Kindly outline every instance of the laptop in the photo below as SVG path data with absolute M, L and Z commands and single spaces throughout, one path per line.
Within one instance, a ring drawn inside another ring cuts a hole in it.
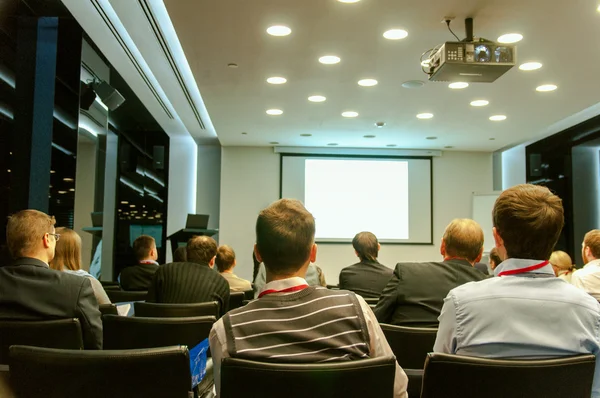
M 93 212 L 91 213 L 92 225 L 94 227 L 102 227 L 103 225 L 103 212 Z
M 209 217 L 209 215 L 195 214 L 188 214 L 187 217 L 185 228 L 188 229 L 207 229 L 208 225 Z

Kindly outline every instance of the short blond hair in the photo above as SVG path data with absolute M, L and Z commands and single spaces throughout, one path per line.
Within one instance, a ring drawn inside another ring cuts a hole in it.
M 484 234 L 480 225 L 472 219 L 454 219 L 447 227 L 444 234 L 443 239 L 445 243 L 446 253 L 447 256 L 455 257 L 465 259 L 473 263 L 481 253 L 484 242 Z
M 53 233 L 54 226 L 56 222 L 54 217 L 39 211 L 30 209 L 20 211 L 9 217 L 6 229 L 7 239 L 7 245 L 10 253 L 13 258 L 18 258 L 32 255 L 41 248 L 41 243 L 43 238 L 46 233 Z
M 595 258 L 600 258 L 600 230 L 596 229 L 590 231 L 585 235 L 583 245 L 589 247 L 592 254 Z
M 215 262 L 217 266 L 218 272 L 223 272 L 228 270 L 232 268 L 234 264 L 236 258 L 234 250 L 228 245 L 221 245 L 217 250 L 216 258 Z
M 569 271 L 573 269 L 574 267 L 572 260 L 569 254 L 563 251 L 554 251 L 551 255 L 549 261 L 552 265 L 562 270 Z

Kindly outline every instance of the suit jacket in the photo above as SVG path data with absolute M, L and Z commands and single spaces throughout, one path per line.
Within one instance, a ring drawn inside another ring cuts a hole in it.
M 202 264 L 187 262 L 177 262 L 160 266 L 149 288 L 147 301 L 159 303 L 196 303 L 216 301 L 220 304 L 220 313 L 222 317 L 229 309 L 230 288 L 228 282 L 216 271 L 212 269 L 206 264 Z
M 123 290 L 132 291 L 147 291 L 159 266 L 155 264 L 147 263 L 140 263 L 136 265 L 127 267 L 121 271 L 119 282 Z
M 378 298 L 393 275 L 393 270 L 383 265 L 376 261 L 374 262 L 366 260 L 349 266 L 342 269 L 339 276 L 339 288 L 343 290 L 350 290 L 360 295 L 364 298 Z
M 488 266 L 487 264 L 483 263 L 477 263 L 473 266 L 481 272 L 485 274 L 485 275 L 489 275 Z
M 442 262 L 420 263 L 398 263 L 391 279 L 383 291 L 374 312 L 379 322 L 402 326 L 437 328 L 439 323 L 437 318 L 440 314 L 444 299 L 452 289 L 468 282 L 479 281 L 488 278 L 481 272 L 472 266 L 468 261 L 459 259 L 450 259 Z
M 84 347 L 88 349 L 102 349 L 102 325 L 101 316 L 91 283 L 88 278 L 50 269 L 47 264 L 37 259 L 31 258 L 20 258 L 10 265 L 0 266 L 0 320 L 44 320 L 74 318 L 79 318 L 82 328 Z

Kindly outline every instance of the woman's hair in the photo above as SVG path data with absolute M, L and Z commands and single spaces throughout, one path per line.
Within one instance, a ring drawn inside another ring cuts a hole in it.
M 563 251 L 554 251 L 551 255 L 549 261 L 552 265 L 562 270 L 567 271 L 571 271 L 575 267 L 569 254 Z
M 62 227 L 56 228 L 56 233 L 60 235 L 60 238 L 56 244 L 55 255 L 50 264 L 50 268 L 57 270 L 77 270 L 81 269 L 81 238 L 76 232 L 70 229 Z

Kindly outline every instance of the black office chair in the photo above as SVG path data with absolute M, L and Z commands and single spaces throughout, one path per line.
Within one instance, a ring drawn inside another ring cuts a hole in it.
M 71 349 L 83 349 L 83 343 L 81 327 L 78 319 L 61 319 L 59 320 L 35 321 L 0 321 L 0 364 L 7 364 L 9 361 L 9 347 L 12 345 L 27 345 L 41 347 Z
M 133 397 L 156 398 L 172 397 L 177 398 L 188 398 L 191 388 L 190 360 L 187 347 L 178 346 L 138 350 L 91 350 L 81 351 L 40 348 L 25 346 L 13 346 L 10 350 L 10 379 L 17 396 L 24 397 L 62 398 L 67 397 L 107 398 L 129 398 Z
M 115 304 L 99 304 L 99 309 L 102 315 L 118 315 L 118 313 L 117 308 Z
M 219 303 L 215 301 L 213 302 L 183 304 L 156 303 L 140 302 L 135 302 L 134 307 L 135 317 L 183 317 L 206 316 L 214 316 L 219 319 Z
M 515 397 L 540 398 L 587 398 L 591 396 L 595 365 L 595 355 L 582 355 L 551 359 L 527 360 L 490 359 L 434 353 L 429 353 L 426 360 L 421 398 L 457 398 L 474 397 L 497 398 Z
M 244 291 L 244 300 L 250 300 L 254 299 L 254 290 L 246 290 L 248 291 Z
M 104 315 L 103 320 L 103 343 L 104 349 L 114 350 L 121 349 L 137 349 L 170 346 L 175 345 L 186 345 L 191 349 L 203 340 L 207 338 L 216 318 L 212 316 L 189 317 L 183 318 L 159 318 L 137 317 L 126 317 L 114 315 Z
M 242 306 L 244 304 L 242 304 L 245 299 L 245 292 L 230 292 L 229 309 L 230 310 L 236 309 Z
M 103 286 L 103 289 L 106 291 L 111 290 L 115 290 L 120 291 L 121 289 L 121 288 L 118 284 L 116 285 L 111 285 Z
M 378 302 L 379 298 L 364 298 L 365 302 L 370 305 L 368 306 L 375 307 Z
M 112 303 L 126 302 L 137 301 L 141 301 L 146 300 L 147 296 L 147 291 L 132 291 L 114 290 L 105 290 L 107 295 Z
M 423 371 L 426 355 L 433 350 L 433 348 L 438 330 L 434 328 L 417 328 L 398 326 L 386 324 L 380 324 L 386 338 L 399 364 L 403 369 L 409 378 L 408 391 L 409 397 L 419 397 L 421 392 L 421 388 L 423 377 Z
M 221 384 L 220 398 L 243 397 L 279 398 L 284 394 L 286 398 L 307 397 L 317 398 L 348 397 L 393 398 L 393 388 L 395 373 L 395 357 L 390 357 L 377 358 L 342 362 L 335 362 L 316 364 L 291 364 L 258 362 L 233 358 L 224 358 L 221 365 Z M 247 386 L 268 385 L 268 388 L 256 389 L 249 389 Z
M 120 288 L 119 282 L 117 281 L 108 281 L 100 280 L 100 282 L 104 289 L 105 289 L 108 287 L 112 288 L 112 287 L 116 286 Z

